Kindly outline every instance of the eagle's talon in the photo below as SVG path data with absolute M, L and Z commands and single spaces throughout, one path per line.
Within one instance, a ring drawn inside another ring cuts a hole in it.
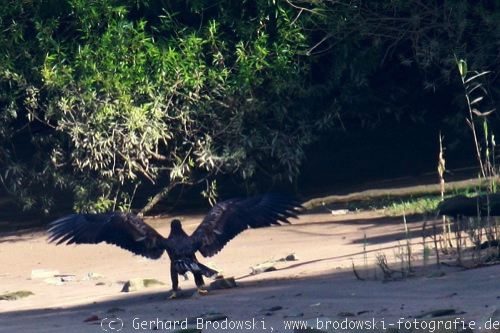
M 208 290 L 202 288 L 198 288 L 197 290 L 199 295 L 203 296 L 208 295 Z

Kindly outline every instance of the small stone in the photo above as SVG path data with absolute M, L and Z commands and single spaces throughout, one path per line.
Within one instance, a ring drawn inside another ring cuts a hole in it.
M 86 322 L 92 322 L 100 320 L 98 319 L 100 318 L 96 315 L 91 315 L 93 316 L 90 316 L 83 321 Z
M 452 308 L 447 308 L 443 309 L 438 309 L 425 312 L 417 316 L 414 317 L 418 319 L 433 318 L 452 315 L 458 314 L 456 310 Z
M 230 277 L 228 278 L 223 278 L 217 279 L 210 283 L 209 289 L 211 290 L 224 289 L 236 288 L 238 286 L 235 281 L 234 277 Z
M 293 261 L 297 261 L 297 259 L 294 253 L 291 253 L 284 257 L 279 259 L 280 260 L 276 260 L 280 262 Z
M 264 310 L 267 311 L 273 312 L 281 310 L 284 308 L 281 306 L 274 306 L 272 307 Z

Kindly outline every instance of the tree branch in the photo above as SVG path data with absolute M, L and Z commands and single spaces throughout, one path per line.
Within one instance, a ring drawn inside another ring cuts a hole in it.
M 148 203 L 139 211 L 138 216 L 142 217 L 144 214 L 148 212 L 162 200 L 169 195 L 173 188 L 182 183 L 176 182 L 170 182 L 169 184 L 157 193 L 154 197 L 150 199 Z

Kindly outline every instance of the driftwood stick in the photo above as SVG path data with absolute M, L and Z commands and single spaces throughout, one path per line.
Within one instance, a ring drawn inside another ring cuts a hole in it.
M 434 194 L 439 194 L 441 191 L 441 184 L 432 184 L 430 185 L 422 185 L 398 188 L 376 189 L 367 190 L 345 195 L 334 195 L 323 197 L 310 199 L 302 204 L 303 208 L 310 209 L 333 203 L 344 203 L 353 201 L 370 200 L 380 198 L 394 197 L 395 198 L 401 197 Z M 500 177 L 490 177 L 492 178 L 478 179 L 477 178 L 453 182 L 449 182 L 445 184 L 446 191 L 450 191 L 480 186 L 485 187 L 493 181 L 498 181 Z

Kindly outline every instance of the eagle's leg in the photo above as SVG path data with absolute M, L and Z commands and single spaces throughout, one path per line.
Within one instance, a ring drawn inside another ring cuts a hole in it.
M 197 290 L 200 295 L 204 295 L 208 294 L 208 292 L 204 287 L 204 282 L 202 274 L 200 271 L 196 271 L 198 272 L 193 272 L 194 277 L 197 288 Z
M 169 297 L 169 299 L 173 299 L 177 297 L 177 291 L 179 290 L 178 285 L 179 281 L 178 280 L 178 273 L 173 263 L 171 263 L 170 268 L 170 273 L 172 285 L 172 293 Z

